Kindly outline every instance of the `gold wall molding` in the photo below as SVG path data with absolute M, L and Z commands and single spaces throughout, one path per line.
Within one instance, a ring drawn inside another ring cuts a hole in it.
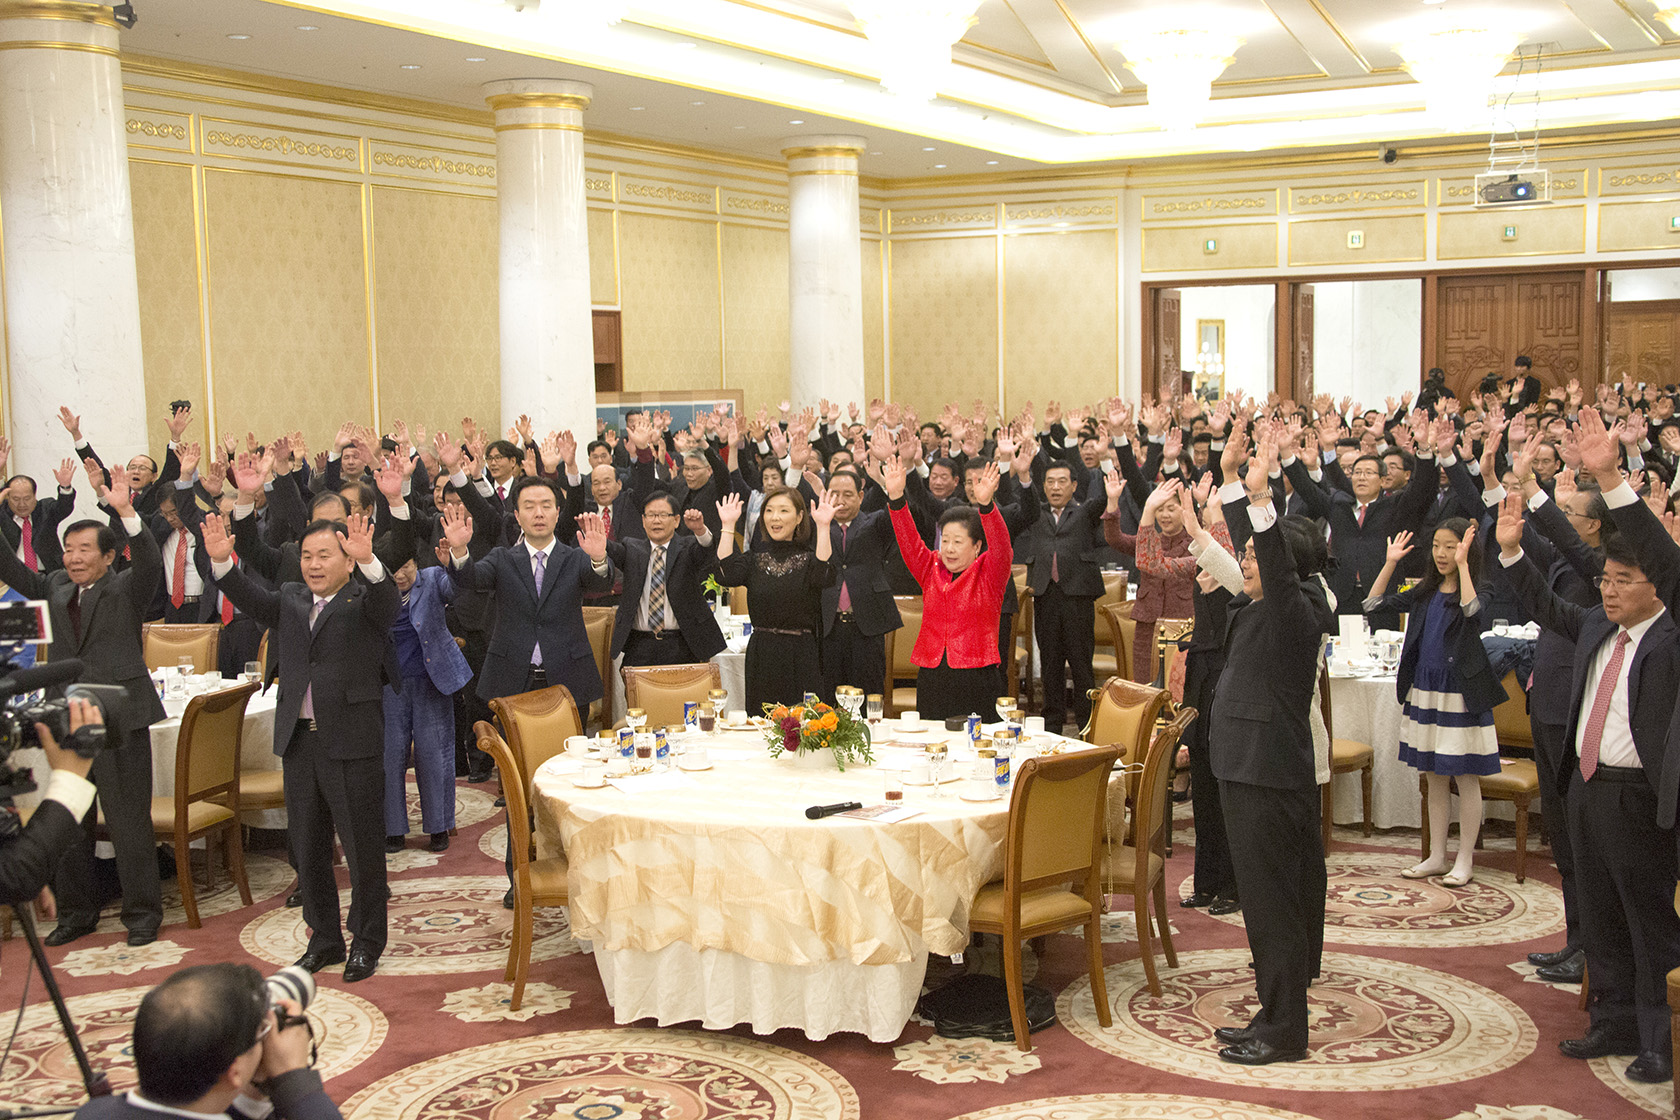
M 1421 213 L 1412 215 L 1358 216 L 1298 220 L 1288 223 L 1287 263 L 1289 267 L 1329 265 L 1357 265 L 1426 260 L 1428 216 Z M 1348 234 L 1359 233 L 1360 248 L 1351 248 Z
M 1119 209 L 1117 200 L 1111 197 L 1033 202 L 1004 202 L 1003 222 L 1006 227 L 1067 226 L 1113 226 L 1118 220 Z
M 761 217 L 765 216 L 786 217 L 789 213 L 789 204 L 787 200 L 763 196 L 750 196 L 726 191 L 723 196 L 723 207 L 725 211 L 731 211 Z
M 1443 176 L 1437 179 L 1437 204 L 1442 206 L 1459 205 L 1472 205 L 1476 202 L 1475 174 L 1467 174 L 1460 176 Z M 1583 167 L 1566 170 L 1553 170 L 1550 175 L 1551 194 L 1553 199 L 1587 198 L 1590 176 Z
M 475 157 L 462 153 L 428 150 L 420 146 L 398 145 L 386 141 L 371 140 L 369 166 L 371 173 L 432 182 L 444 182 L 493 188 L 496 182 L 497 168 L 494 161 L 485 157 Z
M 1224 216 L 1267 216 L 1279 213 L 1278 189 L 1271 188 L 1244 191 L 1200 192 L 1193 194 L 1182 192 L 1160 193 L 1143 193 L 1141 200 L 1141 216 L 1144 223 L 1193 217 Z
M 1598 206 L 1597 250 L 1603 252 L 1657 250 L 1680 255 L 1680 230 L 1674 226 L 1680 219 L 1680 201 L 1655 201 L 1607 202 Z
M 0 51 L 30 49 L 59 50 L 96 54 L 120 59 L 120 52 L 115 48 L 103 45 L 56 40 L 8 40 L 0 42 Z
M 1169 226 L 1147 227 L 1142 231 L 1141 254 L 1141 272 L 1161 272 L 1276 269 L 1279 263 L 1279 227 L 1276 221 L 1212 226 Z M 1217 244 L 1211 253 L 1204 246 L 1210 238 Z
M 118 29 L 110 5 L 84 2 L 80 0 L 0 0 L 0 20 L 21 19 L 50 19 L 87 23 Z
M 1604 196 L 1665 193 L 1680 191 L 1680 164 L 1669 163 L 1664 164 L 1610 167 L 1600 169 L 1599 195 Z
M 677 181 L 662 181 L 638 178 L 632 179 L 620 175 L 618 185 L 618 197 L 620 202 L 633 201 L 652 206 L 666 206 L 690 212 L 699 208 L 716 215 L 718 203 L 718 188 Z
M 1291 187 L 1289 195 L 1289 208 L 1292 213 L 1333 210 L 1365 210 L 1407 208 L 1424 208 L 1428 199 L 1428 181 L 1420 179 L 1412 182 L 1368 185 L 1339 185 L 1327 187 Z
M 998 224 L 998 208 L 996 202 L 982 205 L 903 210 L 887 209 L 887 228 L 889 232 L 956 229 L 995 229 Z
M 201 150 L 204 154 L 291 164 L 305 166 L 361 170 L 362 142 L 358 137 L 282 129 L 252 123 L 200 117 Z
M 131 108 L 131 114 L 125 119 L 125 132 L 128 137 L 129 147 L 168 151 L 189 154 L 193 152 L 193 126 L 191 115 Z
M 1582 254 L 1586 252 L 1586 206 L 1545 206 L 1477 211 L 1453 210 L 1437 214 L 1436 259 L 1442 261 L 1480 258 L 1497 259 L 1505 257 Z M 1505 236 L 1505 227 L 1515 227 L 1514 236 L 1508 240 Z

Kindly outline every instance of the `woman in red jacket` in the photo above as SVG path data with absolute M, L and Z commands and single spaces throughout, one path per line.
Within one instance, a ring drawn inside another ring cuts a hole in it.
M 923 590 L 923 615 L 920 633 L 911 654 L 918 668 L 917 689 L 918 708 L 922 717 L 939 720 L 972 714 L 995 722 L 995 700 L 1006 691 L 997 638 L 1004 587 L 1011 575 L 1012 545 L 1007 527 L 992 501 L 1001 477 L 994 462 L 973 482 L 971 495 L 978 508 L 958 507 L 946 511 L 938 520 L 939 549 L 937 554 L 923 543 L 904 498 L 905 468 L 895 457 L 882 467 L 894 531 L 906 566 Z

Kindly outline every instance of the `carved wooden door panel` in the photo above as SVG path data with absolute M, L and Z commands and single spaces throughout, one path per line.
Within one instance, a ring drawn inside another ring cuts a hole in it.
M 1296 402 L 1304 404 L 1310 401 L 1314 393 L 1314 287 L 1309 284 L 1294 285 L 1293 341 L 1293 386 L 1288 392 Z
M 1680 300 L 1656 300 L 1611 304 L 1608 316 L 1609 339 L 1607 376 L 1619 380 L 1624 373 L 1630 373 L 1635 381 L 1664 385 L 1677 382 L 1676 360 L 1680 355 Z
M 1155 294 L 1154 321 L 1154 337 L 1155 363 L 1152 372 L 1153 385 L 1146 386 L 1146 391 L 1159 397 L 1175 390 L 1181 384 L 1181 293 L 1174 289 L 1156 289 Z
M 1547 388 L 1566 386 L 1572 378 L 1591 379 L 1582 371 L 1586 345 L 1583 312 L 1583 276 L 1579 273 L 1562 273 L 1515 277 L 1515 314 L 1511 321 L 1514 332 L 1509 338 L 1512 357 L 1524 353 L 1533 360 L 1533 374 Z
M 1515 355 L 1507 351 L 1502 325 L 1509 286 L 1506 278 L 1470 277 L 1444 277 L 1438 285 L 1440 304 L 1437 362 L 1446 373 L 1447 383 L 1462 401 L 1476 387 L 1486 373 L 1497 372 L 1504 378 Z

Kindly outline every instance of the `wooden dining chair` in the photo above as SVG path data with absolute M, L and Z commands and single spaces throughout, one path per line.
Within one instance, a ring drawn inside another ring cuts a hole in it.
M 609 723 L 607 716 L 612 710 L 613 694 L 619 683 L 613 679 L 611 646 L 613 629 L 616 621 L 617 607 L 586 606 L 582 608 L 586 632 L 603 685 L 603 696 L 590 704 L 587 714 L 588 721 L 598 727 L 605 727 Z
M 520 782 L 504 783 L 514 901 L 512 934 L 504 979 L 513 982 L 510 1010 L 519 1011 L 528 975 L 533 941 L 535 907 L 563 907 L 569 904 L 567 860 L 562 856 L 539 859 L 534 858 L 529 806 L 526 790 Z M 489 722 L 481 721 L 474 724 L 478 747 L 489 755 L 504 774 L 517 772 L 519 764 L 513 751 Z
M 1027 569 L 1025 565 L 1014 565 L 1012 569 L 1011 578 L 1017 590 L 1017 608 L 1013 616 L 1008 644 L 1008 656 L 1004 668 L 1006 676 L 1006 691 L 1017 698 L 1017 703 L 1023 710 L 1027 709 L 1031 700 L 1033 636 L 1033 599 L 1027 584 Z
M 1124 650 L 1119 649 L 1114 628 L 1108 623 L 1107 608 L 1126 608 L 1126 617 L 1130 618 L 1130 603 L 1125 597 L 1128 575 L 1125 571 L 1102 571 L 1104 593 L 1095 601 L 1093 674 L 1098 683 L 1115 674 L 1130 676 L 1129 668 L 1131 645 L 1131 637 L 1127 635 Z
M 1098 611 L 1098 617 L 1107 628 L 1106 646 L 1113 651 L 1111 655 L 1098 654 L 1093 663 L 1094 679 L 1101 681 L 1113 676 L 1132 679 L 1131 660 L 1136 624 L 1130 615 L 1135 601 L 1105 603 Z
M 884 697 L 884 717 L 895 718 L 903 711 L 918 709 L 915 685 L 918 669 L 911 656 L 921 628 L 923 613 L 923 598 L 919 596 L 893 596 L 903 622 L 899 628 L 888 632 L 886 656 L 888 670 Z
M 1113 676 L 1102 687 L 1090 691 L 1093 702 L 1090 720 L 1080 735 L 1086 742 L 1098 746 L 1114 745 L 1120 749 L 1123 763 L 1142 763 L 1154 734 L 1156 724 L 1170 696 L 1165 690 L 1134 682 L 1122 676 Z M 1135 794 L 1139 770 L 1134 769 L 1127 784 L 1128 803 Z
M 239 764 L 246 705 L 259 686 L 251 682 L 192 697 L 183 713 L 177 738 L 174 794 L 151 799 L 151 815 L 155 835 L 174 846 L 178 887 L 190 928 L 201 928 L 191 871 L 190 847 L 191 841 L 220 832 L 227 865 L 245 906 L 253 904 L 243 861 L 243 840 L 240 827 Z
M 1323 844 L 1327 850 L 1332 842 L 1335 777 L 1340 774 L 1359 773 L 1361 777 L 1363 820 L 1363 835 L 1370 836 L 1373 831 L 1373 804 L 1374 748 L 1370 743 L 1336 737 L 1334 727 L 1331 681 L 1326 666 L 1321 664 L 1319 678 L 1320 708 L 1330 745 L 1330 779 L 1322 787 L 1321 831 Z
M 181 657 L 192 657 L 194 673 L 204 674 L 217 671 L 220 624 L 170 624 L 151 622 L 142 624 L 144 658 L 149 670 L 175 667 Z
M 1153 942 L 1149 924 L 1152 898 L 1154 918 L 1168 967 L 1177 968 L 1177 959 L 1168 924 L 1165 885 L 1166 848 L 1172 820 L 1168 797 L 1177 749 L 1186 728 L 1198 716 L 1195 707 L 1182 706 L 1175 717 L 1156 732 L 1140 767 L 1129 828 L 1123 821 L 1116 827 L 1114 806 L 1124 802 L 1116 795 L 1125 784 L 1127 771 L 1118 772 L 1111 781 L 1101 872 L 1103 894 L 1131 894 L 1140 951 L 1151 993 L 1158 998 L 1162 994 L 1154 959 Z
M 641 708 L 648 714 L 648 729 L 683 722 L 683 704 L 688 701 L 706 701 L 709 690 L 721 688 L 721 670 L 714 661 L 660 666 L 627 666 L 623 668 L 626 708 Z
M 1005 843 L 1004 878 L 983 886 L 972 901 L 969 930 L 1001 936 L 1004 977 L 1017 1048 L 1023 1052 L 1031 1049 L 1021 958 L 1021 942 L 1077 925 L 1084 927 L 1092 994 L 1101 1026 L 1112 1025 L 1104 979 L 1101 922 L 1100 866 L 1106 779 L 1120 753 L 1114 746 L 1025 760 L 1016 774 Z
M 583 725 L 569 689 L 562 685 L 554 685 L 541 689 L 491 700 L 489 704 L 517 764 L 518 785 L 529 792 L 535 770 L 550 758 L 564 751 L 567 737 L 584 734 Z M 511 780 L 509 771 L 501 771 L 504 790 Z

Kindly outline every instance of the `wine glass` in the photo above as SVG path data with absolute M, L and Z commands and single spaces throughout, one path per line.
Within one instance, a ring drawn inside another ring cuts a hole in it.
M 646 710 L 639 708 L 628 708 L 625 713 L 625 723 L 634 733 L 639 733 L 648 720 Z
M 850 685 L 844 685 L 836 687 L 835 694 L 837 704 L 847 712 L 854 721 L 858 719 L 864 703 L 864 695 L 860 689 Z
M 1391 675 L 1396 672 L 1401 655 L 1401 645 L 1398 641 L 1388 640 L 1380 644 L 1379 654 L 1382 670 L 1385 675 Z
M 1011 696 L 998 696 L 995 701 L 995 708 L 1000 720 L 1008 721 L 1008 712 L 1017 706 L 1017 700 Z
M 946 746 L 943 742 L 929 744 L 926 749 L 928 754 L 930 779 L 932 784 L 930 796 L 934 798 L 943 798 L 945 794 L 941 787 L 941 783 L 948 754 Z
M 884 694 L 867 694 L 866 699 L 866 717 L 869 723 L 878 724 L 884 717 Z
M 727 688 L 719 687 L 708 691 L 708 700 L 712 705 L 717 718 L 721 721 L 727 719 L 728 708 L 727 703 L 729 695 Z

